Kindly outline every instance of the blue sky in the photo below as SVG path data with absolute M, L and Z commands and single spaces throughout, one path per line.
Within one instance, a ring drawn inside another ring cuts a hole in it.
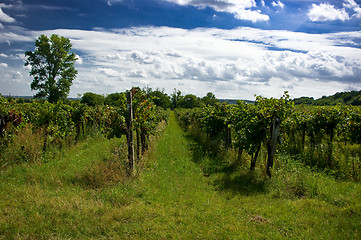
M 123 91 L 134 86 L 160 88 L 171 94 L 174 88 L 203 97 L 207 92 L 214 92 L 218 98 L 253 99 L 255 94 L 270 97 L 280 97 L 284 91 L 289 91 L 291 97 L 310 96 L 317 98 L 338 92 L 361 89 L 361 2 L 357 0 L 285 0 L 281 1 L 255 0 L 66 0 L 59 1 L 51 0 L 43 1 L 3 0 L 0 5 L 0 93 L 4 95 L 35 95 L 30 89 L 32 78 L 28 76 L 29 68 L 24 67 L 24 51 L 34 49 L 34 40 L 41 34 L 50 35 L 54 33 L 70 38 L 73 45 L 73 50 L 78 56 L 76 67 L 79 73 L 71 89 L 70 96 L 75 97 L 89 91 L 101 94 Z

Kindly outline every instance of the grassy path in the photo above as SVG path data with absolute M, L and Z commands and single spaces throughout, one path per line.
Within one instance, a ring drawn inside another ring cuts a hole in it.
M 143 223 L 136 227 L 147 236 L 155 239 L 164 238 L 192 239 L 197 238 L 215 238 L 219 239 L 233 237 L 237 238 L 246 235 L 241 229 L 241 222 L 245 217 L 239 207 L 226 206 L 227 202 L 207 183 L 207 178 L 203 176 L 199 166 L 192 162 L 192 153 L 189 148 L 189 141 L 177 123 L 172 115 L 168 126 L 164 134 L 158 143 L 156 150 L 150 157 L 155 163 L 154 167 L 144 173 L 141 178 L 139 186 L 144 190 L 142 197 L 142 203 L 140 216 L 144 216 Z
M 154 165 L 142 174 L 136 185 L 139 189 L 139 201 L 136 205 L 132 205 L 132 217 L 137 216 L 135 221 L 127 225 L 129 237 L 134 238 L 159 239 L 310 239 L 323 239 L 358 238 L 360 231 L 359 215 L 350 221 L 349 211 L 354 211 L 345 207 L 336 207 L 325 202 L 312 199 L 299 199 L 293 200 L 273 198 L 263 192 L 256 192 L 252 194 L 230 194 L 216 190 L 212 179 L 203 176 L 200 166 L 192 161 L 192 153 L 189 146 L 190 142 L 176 121 L 174 115 L 171 115 L 170 122 L 150 158 Z
M 0 239 L 360 239 L 361 233 L 361 189 L 359 184 L 331 182 L 334 186 L 324 186 L 334 191 L 332 199 L 303 198 L 293 199 L 273 198 L 265 191 L 237 191 L 217 190 L 215 183 L 219 176 L 204 177 L 200 167 L 192 161 L 193 157 L 190 147 L 191 141 L 178 125 L 172 113 L 170 120 L 155 146 L 146 160 L 146 167 L 137 179 L 123 182 L 121 172 L 113 171 L 114 146 L 124 144 L 123 140 L 91 139 L 75 146 L 63 153 L 59 159 L 48 160 L 37 164 L 25 163 L 0 172 Z M 226 186 L 232 184 L 236 185 L 248 180 L 236 175 L 232 175 L 222 183 Z M 253 187 L 251 183 L 240 185 L 243 188 Z

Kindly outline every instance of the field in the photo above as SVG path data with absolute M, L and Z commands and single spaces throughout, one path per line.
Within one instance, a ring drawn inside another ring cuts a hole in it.
M 264 169 L 257 167 L 252 173 L 242 165 L 233 166 L 233 161 L 223 162 L 214 167 L 218 159 L 198 153 L 201 147 L 197 141 L 180 127 L 172 111 L 167 125 L 163 122 L 158 127 L 156 136 L 151 139 L 151 147 L 141 158 L 136 177 L 127 177 L 125 169 L 126 147 L 125 137 L 108 139 L 101 135 L 87 137 L 70 147 L 56 150 L 40 161 L 24 162 L 1 169 L 0 184 L 0 239 L 7 239 L 361 239 L 361 186 L 359 182 L 337 179 L 325 173 L 314 171 L 299 163 L 279 159 L 270 178 L 265 175 Z M 229 158 L 235 157 L 230 153 Z

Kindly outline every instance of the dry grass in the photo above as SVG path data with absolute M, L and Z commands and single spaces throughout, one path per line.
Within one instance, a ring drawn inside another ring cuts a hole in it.
M 43 132 L 41 130 L 33 131 L 32 127 L 29 123 L 25 128 L 19 130 L 13 138 L 10 144 L 6 147 L 2 156 L 2 167 L 16 163 L 27 162 L 35 162 L 41 160 L 44 141 L 45 137 Z

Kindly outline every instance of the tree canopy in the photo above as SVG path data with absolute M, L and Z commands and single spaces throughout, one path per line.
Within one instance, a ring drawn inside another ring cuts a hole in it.
M 94 106 L 103 105 L 105 101 L 105 97 L 101 95 L 90 92 L 87 92 L 83 94 L 81 101 L 81 103 L 84 103 L 90 106 Z
M 39 36 L 39 38 L 35 40 L 35 51 L 26 51 L 25 54 L 26 58 L 25 66 L 31 65 L 31 69 L 29 74 L 35 78 L 31 84 L 31 90 L 38 90 L 37 94 L 33 97 L 40 98 L 47 98 L 51 102 L 56 102 L 61 99 L 65 99 L 68 95 L 73 81 L 77 75 L 77 71 L 74 66 L 74 64 L 77 59 L 76 54 L 70 51 L 72 46 L 69 39 L 64 37 L 53 34 L 50 38 L 44 35 Z

